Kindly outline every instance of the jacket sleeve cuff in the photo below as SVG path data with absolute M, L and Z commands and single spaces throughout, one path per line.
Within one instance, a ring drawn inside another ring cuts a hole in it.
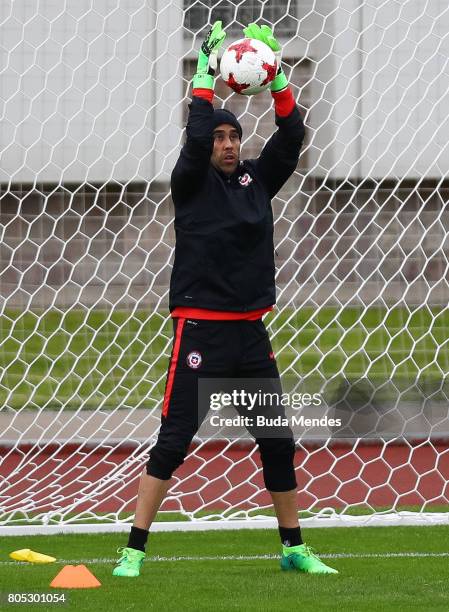
M 272 96 L 274 100 L 275 105 L 275 109 L 276 115 L 281 117 L 285 117 L 289 115 L 292 111 L 295 106 L 295 101 L 290 87 L 288 87 L 278 92 L 272 92 Z
M 212 103 L 214 95 L 214 90 L 212 89 L 200 88 L 193 88 L 192 93 L 192 95 L 203 99 L 208 101 Z

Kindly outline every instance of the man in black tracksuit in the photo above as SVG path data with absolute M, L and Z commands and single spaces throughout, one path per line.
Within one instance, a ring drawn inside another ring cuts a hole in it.
M 264 382 L 263 392 L 282 393 L 277 366 L 262 316 L 273 308 L 275 301 L 275 267 L 274 260 L 272 199 L 296 168 L 304 135 L 303 121 L 281 68 L 271 86 L 275 107 L 277 130 L 268 141 L 257 159 L 240 161 L 241 125 L 230 111 L 213 108 L 213 58 L 224 38 L 220 22 L 216 22 L 203 45 L 194 82 L 187 127 L 187 138 L 172 174 L 171 186 L 175 212 L 176 249 L 170 288 L 170 309 L 174 327 L 174 338 L 163 403 L 160 433 L 141 478 L 135 520 L 125 552 L 113 575 L 128 576 L 138 575 L 149 527 L 167 491 L 172 474 L 183 462 L 192 439 L 206 413 L 199 407 L 198 380 L 215 379 L 253 379 Z M 249 427 L 259 447 L 265 484 L 272 498 L 283 548 L 280 567 L 313 573 L 335 573 L 318 559 L 302 541 L 298 518 L 294 464 L 295 443 L 290 427 L 280 427 L 270 433 Z M 280 54 L 280 47 L 270 31 L 271 39 L 267 41 L 267 30 L 252 24 L 245 31 L 248 38 L 261 38 Z M 276 406 L 268 411 L 269 416 L 282 415 L 282 407 Z

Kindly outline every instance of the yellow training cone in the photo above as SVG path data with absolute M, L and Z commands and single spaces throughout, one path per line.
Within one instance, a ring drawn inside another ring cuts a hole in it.
M 34 563 L 48 563 L 55 562 L 56 558 L 27 549 L 20 549 L 22 550 L 13 551 L 9 556 L 13 559 L 17 561 L 24 561 Z

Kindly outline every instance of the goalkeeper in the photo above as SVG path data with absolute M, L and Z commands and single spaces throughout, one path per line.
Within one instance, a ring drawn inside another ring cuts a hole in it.
M 278 129 L 265 145 L 258 159 L 240 161 L 241 125 L 231 111 L 213 108 L 214 78 L 218 51 L 226 37 L 219 20 L 208 33 L 199 53 L 186 131 L 188 135 L 170 179 L 175 212 L 176 248 L 170 287 L 170 307 L 174 328 L 174 338 L 163 403 L 160 432 L 140 481 L 134 524 L 113 576 L 138 577 L 144 557 L 149 528 L 168 490 L 172 474 L 183 462 L 192 439 L 201 423 L 198 411 L 198 382 L 200 378 L 242 378 L 275 381 L 275 389 L 280 389 L 279 373 L 262 316 L 273 308 L 275 295 L 272 199 L 296 168 L 304 135 L 303 122 L 280 62 L 281 48 L 269 27 L 250 24 L 244 31 L 246 37 L 262 40 L 272 48 L 277 58 L 278 72 L 271 85 Z M 282 546 L 281 569 L 320 574 L 338 573 L 322 562 L 302 540 L 298 518 L 296 482 L 294 467 L 295 444 L 291 430 L 287 427 L 270 437 L 256 437 L 262 462 L 264 483 L 271 496 L 278 521 Z

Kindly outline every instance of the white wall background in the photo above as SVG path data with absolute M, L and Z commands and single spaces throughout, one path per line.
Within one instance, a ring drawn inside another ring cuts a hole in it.
M 91 182 L 166 180 L 178 153 L 182 132 L 182 114 L 186 84 L 182 79 L 182 59 L 192 56 L 197 42 L 182 35 L 182 0 L 45 0 L 2 0 L 0 7 L 1 64 L 0 87 L 0 182 Z M 446 0 L 309 0 L 298 4 L 299 27 L 285 43 L 285 55 L 299 57 L 305 54 L 312 62 L 312 104 L 307 120 L 310 139 L 310 175 L 335 178 L 444 176 L 449 170 L 448 128 L 449 86 L 449 6 Z
M 1 38 L 3 49 L 1 60 L 1 145 L 0 182 L 91 181 L 163 179 L 162 173 L 172 160 L 166 156 L 179 141 L 181 130 L 180 80 L 177 74 L 182 48 L 181 11 L 169 2 L 137 0 L 45 0 L 26 0 L 19 2 L 3 0 L 0 5 Z
M 310 19 L 308 54 L 317 63 L 313 82 L 314 100 L 308 127 L 313 131 L 311 150 L 315 174 L 334 178 L 369 177 L 416 178 L 422 176 L 441 177 L 449 171 L 448 127 L 449 87 L 449 5 L 446 0 L 368 0 L 317 0 L 314 13 Z

